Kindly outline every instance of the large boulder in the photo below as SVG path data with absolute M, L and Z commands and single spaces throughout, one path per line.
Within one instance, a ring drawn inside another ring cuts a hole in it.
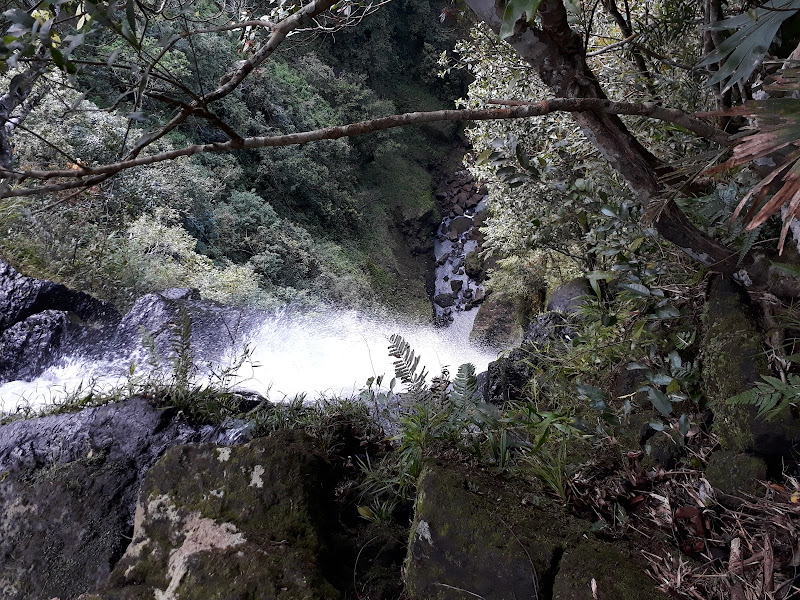
M 23 380 L 32 379 L 52 363 L 66 344 L 66 338 L 79 332 L 79 328 L 71 323 L 65 311 L 46 310 L 28 317 L 22 321 L 16 323 L 0 334 L 0 381 Z
M 503 294 L 494 292 L 482 303 L 476 315 L 470 336 L 470 340 L 474 343 L 495 349 L 501 350 L 518 345 L 522 341 L 524 333 L 522 323 L 523 317 L 513 299 Z
M 150 335 L 157 356 L 161 358 L 174 358 L 176 352 L 186 351 L 189 358 L 202 357 L 203 361 L 209 363 L 219 363 L 230 347 L 241 338 L 256 316 L 256 311 L 225 306 L 213 301 L 203 300 L 196 289 L 178 288 L 145 295 L 138 299 L 116 328 L 112 342 L 118 350 L 127 353 L 142 345 L 143 334 Z
M 300 432 L 284 430 L 237 448 L 210 445 L 187 445 L 171 449 L 148 474 L 141 488 L 132 541 L 111 575 L 108 584 L 93 593 L 82 596 L 83 600 L 151 598 L 211 599 L 246 598 L 254 600 L 283 598 L 317 600 L 340 598 L 340 594 L 327 579 L 324 570 L 326 542 L 323 524 L 332 507 L 333 491 L 328 462 L 314 448 L 311 438 Z
M 548 311 L 555 311 L 567 313 L 576 313 L 585 303 L 584 297 L 593 295 L 593 291 L 589 282 L 585 277 L 578 277 L 563 283 L 553 290 L 549 297 L 546 307 Z
M 0 258 L 0 382 L 13 380 L 34 378 L 64 354 L 80 345 L 96 343 L 105 337 L 121 319 L 113 305 L 96 299 L 85 293 L 74 291 L 58 283 L 31 278 L 21 274 Z
M 216 438 L 211 427 L 199 430 L 175 419 L 174 412 L 158 410 L 142 399 L 132 399 L 120 403 L 73 413 L 19 421 L 0 426 L 0 590 L 0 597 L 7 600 L 51 599 L 70 600 L 104 582 L 128 544 L 133 525 L 136 498 L 143 475 L 171 445 Z
M 601 599 L 650 600 L 661 596 L 645 572 L 646 564 L 639 554 L 623 546 L 613 546 L 592 539 L 584 524 L 571 518 L 563 508 L 540 497 L 522 499 L 518 485 L 475 469 L 441 464 L 428 464 L 419 479 L 406 567 L 406 590 L 411 600 L 465 600 L 472 598 L 495 600 L 550 598 L 567 599 L 592 598 L 591 579 L 595 579 Z
M 30 316 L 48 310 L 59 310 L 73 313 L 82 321 L 88 324 L 99 324 L 103 326 L 110 322 L 119 322 L 120 315 L 114 306 L 82 292 L 71 290 L 64 285 L 48 281 L 35 279 L 21 274 L 4 260 L 0 259 L 0 331 L 4 331 L 13 325 L 24 320 Z
M 719 437 L 723 449 L 735 452 L 745 452 L 770 457 L 791 456 L 800 446 L 800 422 L 788 411 L 777 421 L 767 422 L 757 417 L 756 407 L 752 405 L 732 405 L 725 403 L 728 399 L 749 389 L 765 374 L 769 374 L 762 335 L 758 327 L 756 313 L 745 290 L 731 280 L 719 277 L 711 283 L 703 317 L 705 324 L 702 341 L 702 372 L 707 401 L 714 411 L 714 431 Z

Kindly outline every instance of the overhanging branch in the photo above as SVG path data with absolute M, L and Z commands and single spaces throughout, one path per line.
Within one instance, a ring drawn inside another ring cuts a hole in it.
M 225 142 L 195 145 L 147 156 L 138 157 L 101 166 L 55 170 L 31 170 L 18 172 L 0 171 L 0 175 L 14 177 L 19 181 L 26 179 L 48 180 L 57 178 L 72 179 L 69 183 L 6 190 L 1 197 L 10 197 L 40 194 L 77 188 L 86 183 L 83 179 L 104 175 L 115 174 L 124 170 L 197 154 L 284 146 L 356 136 L 397 127 L 445 121 L 469 121 L 513 119 L 541 116 L 556 112 L 590 112 L 641 116 L 672 123 L 722 145 L 730 145 L 729 136 L 701 119 L 674 109 L 669 109 L 650 103 L 626 103 L 594 98 L 564 98 L 544 101 L 539 103 L 516 105 L 505 108 L 454 110 L 406 113 L 340 126 L 331 127 L 305 132 L 277 136 L 236 139 Z

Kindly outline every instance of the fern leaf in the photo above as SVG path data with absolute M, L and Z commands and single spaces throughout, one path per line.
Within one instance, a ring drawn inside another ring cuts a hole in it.
M 759 392 L 758 388 L 752 388 L 734 396 L 726 400 L 726 403 L 732 405 L 740 405 L 755 404 L 758 398 Z
M 478 390 L 478 386 L 474 364 L 466 363 L 460 366 L 453 384 L 453 389 L 451 397 L 456 406 L 462 406 L 470 403 L 474 403 Z

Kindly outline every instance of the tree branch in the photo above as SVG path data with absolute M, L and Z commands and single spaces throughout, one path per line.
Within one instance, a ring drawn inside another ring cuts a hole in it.
M 397 127 L 444 121 L 470 121 L 525 118 L 545 115 L 556 112 L 590 112 L 642 116 L 672 123 L 725 146 L 731 143 L 727 135 L 700 119 L 677 110 L 664 108 L 652 103 L 626 103 L 594 98 L 563 98 L 549 100 L 534 104 L 527 104 L 510 101 L 489 101 L 513 104 L 508 108 L 453 110 L 407 113 L 344 125 L 278 136 L 241 138 L 219 143 L 200 144 L 147 156 L 134 158 L 96 167 L 86 167 L 78 169 L 10 171 L 0 170 L 0 175 L 7 176 L 15 175 L 19 180 L 30 179 L 47 180 L 57 178 L 81 179 L 85 177 L 117 173 L 123 170 L 202 153 L 285 146 L 354 136 Z M 81 183 L 74 182 L 67 184 L 10 190 L 3 193 L 0 197 L 7 197 L 46 193 L 79 187 Z

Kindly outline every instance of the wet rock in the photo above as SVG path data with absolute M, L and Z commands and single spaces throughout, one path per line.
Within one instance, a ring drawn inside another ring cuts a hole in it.
M 434 298 L 434 302 L 439 306 L 445 308 L 453 306 L 455 302 L 455 296 L 451 293 L 439 293 Z
M 456 205 L 452 208 L 451 213 L 455 216 L 460 216 L 464 214 L 464 211 L 462 207 L 458 205 Z
M 451 288 L 454 294 L 456 294 L 462 289 L 463 285 L 463 281 L 461 280 L 453 280 L 451 281 L 450 282 Z
M 548 311 L 556 311 L 568 313 L 575 313 L 585 302 L 581 297 L 592 295 L 593 291 L 589 282 L 585 277 L 579 277 L 568 281 L 560 285 L 552 292 L 546 306 Z
M 453 219 L 450 224 L 449 230 L 451 235 L 454 233 L 457 239 L 473 226 L 473 220 L 469 217 L 464 216 L 460 216 Z
M 189 338 L 191 355 L 202 356 L 205 362 L 220 362 L 227 345 L 220 342 L 219 335 L 223 332 L 229 333 L 231 343 L 238 338 L 239 334 L 254 316 L 255 312 L 224 306 L 215 302 L 201 299 L 197 290 L 185 289 L 172 289 L 160 293 L 148 294 L 139 298 L 122 320 L 114 333 L 114 344 L 127 350 L 141 345 L 142 331 L 148 332 L 154 343 L 157 354 L 160 358 L 172 358 L 180 346 L 182 337 Z
M 71 290 L 64 285 L 44 280 L 35 279 L 21 274 L 4 260 L 0 259 L 0 332 L 33 315 L 48 310 L 55 310 L 75 313 L 78 318 L 88 324 L 97 324 L 101 326 L 119 321 L 120 315 L 113 305 L 96 299 L 85 293 Z
M 170 446 L 211 437 L 213 428 L 196 429 L 174 419 L 174 412 L 155 409 L 143 399 L 132 399 L 120 403 L 73 413 L 15 422 L 0 426 L 0 474 L 4 474 L 0 492 L 0 596 L 6 600 L 28 600 L 34 598 L 59 598 L 68 600 L 99 585 L 104 581 L 130 541 L 136 497 L 143 475 Z
M 284 430 L 237 448 L 210 445 L 186 445 L 171 449 L 148 473 L 140 490 L 132 542 L 112 572 L 108 582 L 95 593 L 83 595 L 82 600 L 129 598 L 250 598 L 254 600 L 284 597 L 311 600 L 338 599 L 341 595 L 326 578 L 323 568 L 326 556 L 325 518 L 331 515 L 333 489 L 328 462 L 314 448 L 312 439 L 301 432 Z
M 47 310 L 29 317 L 15 324 L 0 334 L 0 381 L 27 380 L 36 377 L 59 356 L 69 334 L 70 324 L 67 313 L 63 311 Z M 73 329 L 79 329 L 76 325 Z
M 0 258 L 0 381 L 19 379 L 31 379 L 37 376 L 66 352 L 73 349 L 77 344 L 96 344 L 108 336 L 120 319 L 119 314 L 111 304 L 98 300 L 84 293 L 74 291 L 60 284 L 24 276 Z
M 744 289 L 729 279 L 717 278 L 711 284 L 705 308 L 705 329 L 702 340 L 702 371 L 708 404 L 714 409 L 714 430 L 719 436 L 723 449 L 771 457 L 790 456 L 800 447 L 800 422 L 789 410 L 776 421 L 768 422 L 756 417 L 757 411 L 754 405 L 728 405 L 725 400 L 753 387 L 754 383 L 761 380 L 760 375 L 769 373 L 761 333 L 758 328 L 755 312 Z

